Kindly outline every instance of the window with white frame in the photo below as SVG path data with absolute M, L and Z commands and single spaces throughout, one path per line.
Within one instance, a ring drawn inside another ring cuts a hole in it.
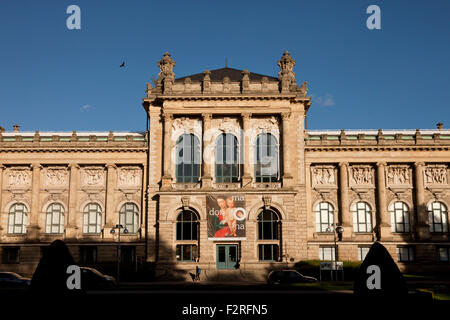
M 193 183 L 199 181 L 201 156 L 200 145 L 199 139 L 193 134 L 182 134 L 178 139 L 176 145 L 176 181 L 183 183 Z
M 99 204 L 95 203 L 90 203 L 85 206 L 83 216 L 83 233 L 88 234 L 96 234 L 100 233 L 101 229 L 101 208 Z
M 365 202 L 360 201 L 360 202 L 355 203 L 352 207 L 353 219 L 353 226 L 354 232 L 362 232 L 360 233 L 372 232 L 372 215 L 370 206 Z
M 410 246 L 401 246 L 397 247 L 397 253 L 398 261 L 401 262 L 411 262 L 415 260 L 415 256 L 414 247 Z
M 319 248 L 319 259 L 325 261 L 334 261 L 336 260 L 336 256 L 335 247 L 333 246 L 322 246 L 320 247 Z
M 359 246 L 358 249 L 358 260 L 360 261 L 364 261 L 368 252 L 369 252 L 370 248 L 369 246 Z
M 47 207 L 46 216 L 46 233 L 49 234 L 62 234 L 64 231 L 64 207 L 59 203 L 52 203 Z
M 120 215 L 120 223 L 123 227 L 127 229 L 128 233 L 133 234 L 134 234 L 138 231 L 139 221 L 139 210 L 137 205 L 131 202 L 129 202 L 122 205 L 119 215 Z
M 449 262 L 450 260 L 450 247 L 448 246 L 444 247 L 438 247 L 438 260 L 442 262 Z
M 409 208 L 405 203 L 400 201 L 396 201 L 390 205 L 389 210 L 391 217 L 391 231 L 395 233 L 403 233 L 410 232 L 410 225 Z
M 256 148 L 255 181 L 258 182 L 274 182 L 278 181 L 279 177 L 279 166 L 278 147 L 278 143 L 276 139 L 272 134 L 268 133 L 262 133 L 257 136 L 256 141 Z
M 237 182 L 239 179 L 239 157 L 238 142 L 237 137 L 230 133 L 223 133 L 216 138 L 215 161 L 215 172 L 216 182 L 222 183 L 229 182 Z
M 447 207 L 443 203 L 438 201 L 433 201 L 435 202 L 430 203 L 428 207 L 429 220 L 430 232 L 441 233 L 448 232 L 448 216 Z
M 334 222 L 334 209 L 332 205 L 330 203 L 326 202 L 319 202 L 315 207 L 316 227 L 316 231 L 319 232 L 330 232 L 326 229 L 329 228 Z
M 28 223 L 27 207 L 22 203 L 16 203 L 11 206 L 9 213 L 8 220 L 8 234 L 25 234 L 27 230 L 26 230 Z

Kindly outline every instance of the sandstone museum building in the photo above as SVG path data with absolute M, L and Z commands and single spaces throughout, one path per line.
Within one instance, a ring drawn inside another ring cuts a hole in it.
M 450 202 L 449 168 L 450 160 L 450 130 L 444 130 L 441 125 L 435 130 L 370 130 L 312 131 L 305 127 L 307 113 L 311 105 L 306 82 L 298 86 L 293 69 L 296 61 L 286 51 L 278 62 L 280 70 L 276 77 L 225 67 L 175 79 L 175 62 L 167 52 L 159 62 L 160 72 L 154 85 L 148 84 L 143 103 L 147 116 L 148 130 L 144 133 L 112 132 L 21 132 L 17 126 L 12 131 L 0 131 L 0 269 L 31 275 L 45 248 L 56 239 L 64 240 L 79 265 L 106 266 L 116 264 L 120 225 L 121 262 L 123 267 L 136 270 L 151 268 L 159 275 L 185 277 L 199 265 L 207 278 L 235 272 L 241 275 L 265 275 L 271 268 L 290 267 L 301 260 L 325 260 L 354 261 L 363 260 L 372 242 L 381 241 L 402 270 L 428 271 L 448 269 L 450 252 L 448 213 Z

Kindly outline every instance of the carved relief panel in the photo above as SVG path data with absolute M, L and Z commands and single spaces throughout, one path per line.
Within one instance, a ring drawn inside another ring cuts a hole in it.
M 410 166 L 406 165 L 391 165 L 386 168 L 386 186 L 390 188 L 408 188 L 412 187 L 412 170 Z
M 47 167 L 44 171 L 44 188 L 64 188 L 68 187 L 69 183 L 69 173 L 66 167 Z
M 374 168 L 369 165 L 354 165 L 349 167 L 349 181 L 350 187 L 359 188 L 363 189 L 366 188 L 374 188 L 375 181 L 374 176 Z
M 83 167 L 81 171 L 82 172 L 81 177 L 81 183 L 82 187 L 87 188 L 100 188 L 104 187 L 105 183 L 105 171 L 104 167 L 96 167 L 92 166 L 94 167 Z
M 138 188 L 141 186 L 142 180 L 142 171 L 140 167 L 134 166 L 125 166 L 123 167 L 119 167 L 118 170 L 118 184 L 119 188 Z
M 426 186 L 447 186 L 448 184 L 448 170 L 447 165 L 443 164 L 438 164 L 434 165 L 427 165 L 424 169 L 424 182 Z
M 312 187 L 316 189 L 323 188 L 337 188 L 337 170 L 335 166 L 331 165 L 316 165 L 311 167 Z
M 173 121 L 172 126 L 172 139 L 175 143 L 179 136 L 185 133 L 192 133 L 196 135 L 197 137 L 201 137 L 202 135 L 202 124 L 201 120 L 197 119 L 194 119 L 183 117 L 179 118 L 175 118 Z
M 30 168 L 26 167 L 12 167 L 7 169 L 7 187 L 10 189 L 31 189 L 32 177 Z

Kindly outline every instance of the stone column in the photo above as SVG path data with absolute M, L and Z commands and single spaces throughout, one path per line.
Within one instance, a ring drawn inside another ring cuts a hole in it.
M 242 187 L 246 188 L 251 187 L 252 177 L 251 167 L 250 160 L 250 127 L 251 113 L 242 113 L 243 127 L 243 145 L 241 145 L 241 150 L 244 149 L 243 165 Z
M 42 167 L 40 164 L 36 163 L 31 165 L 32 171 L 32 187 L 31 204 L 31 208 L 29 218 L 29 238 L 37 239 L 39 237 L 40 225 L 39 227 L 40 207 L 39 199 L 40 191 L 40 175 Z
M 416 201 L 415 205 L 417 214 L 416 233 L 419 240 L 427 240 L 431 239 L 430 228 L 429 230 L 428 214 L 425 201 L 425 195 L 423 169 L 425 163 L 419 162 L 414 163 L 415 171 L 415 199 Z
M 106 164 L 107 171 L 106 192 L 106 197 L 105 220 L 105 237 L 110 236 L 110 229 L 114 227 L 115 225 L 119 223 L 118 217 L 114 216 L 114 194 L 116 186 L 116 166 L 113 164 Z
M 77 230 L 79 229 L 79 225 L 77 223 L 81 223 L 82 220 L 79 218 L 77 222 L 77 215 L 78 209 L 77 196 L 79 168 L 81 168 L 76 164 L 69 164 L 70 175 L 69 182 L 69 204 L 67 220 L 66 231 L 66 238 L 76 238 Z
M 291 186 L 293 178 L 291 174 L 291 152 L 289 142 L 289 125 L 290 113 L 286 112 L 281 114 L 282 120 L 282 131 L 283 149 L 282 147 L 283 161 L 283 188 Z
M 388 214 L 386 196 L 385 168 L 386 163 L 380 162 L 376 164 L 377 168 L 377 191 L 378 205 L 379 231 L 379 240 L 385 240 L 392 237 L 390 226 L 390 220 Z
M 164 118 L 164 137 L 163 139 L 164 143 L 163 148 L 164 152 L 163 159 L 163 166 L 162 189 L 170 189 L 172 181 L 171 171 L 172 167 L 171 154 L 171 143 L 172 139 L 171 138 L 173 118 L 172 114 L 165 113 L 163 116 Z
M 351 214 L 349 208 L 348 182 L 348 163 L 344 162 L 345 163 L 339 163 L 339 191 L 340 209 L 339 222 L 344 229 L 343 238 L 350 238 L 353 232 L 353 227 L 351 221 Z
M 202 153 L 202 179 L 201 177 L 202 184 L 202 188 L 206 189 L 210 189 L 212 186 L 211 163 L 214 163 L 214 159 L 212 158 L 211 145 L 210 146 L 211 138 L 211 131 L 210 133 L 212 115 L 208 113 L 202 115 L 203 117 L 202 145 L 203 148 Z

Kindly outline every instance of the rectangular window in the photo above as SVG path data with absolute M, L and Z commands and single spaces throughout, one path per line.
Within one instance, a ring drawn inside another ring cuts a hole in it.
M 358 248 L 358 260 L 360 261 L 364 261 L 365 258 L 370 249 L 370 247 L 365 246 L 361 246 L 359 247 Z
M 327 261 L 331 261 L 336 260 L 336 256 L 335 247 L 333 246 L 324 246 L 319 248 L 319 259 L 322 260 Z
M 402 247 L 397 247 L 397 253 L 398 261 L 401 262 L 411 262 L 415 260 L 415 258 L 414 247 L 408 246 L 400 246 Z
M 125 264 L 134 264 L 136 261 L 136 247 L 134 246 L 121 246 L 121 262 Z
M 279 246 L 276 244 L 261 244 L 259 245 L 258 246 L 259 256 L 259 260 L 262 261 L 278 261 L 279 259 Z
M 438 247 L 438 258 L 440 262 L 449 262 L 450 260 L 450 247 Z
M 177 261 L 196 261 L 198 254 L 197 245 L 177 245 L 176 248 L 176 257 Z
M 93 265 L 97 263 L 97 247 L 95 246 L 80 246 L 80 264 L 83 265 Z
M 20 262 L 20 247 L 3 247 L 2 254 L 3 255 L 2 260 L 4 264 L 19 264 Z

